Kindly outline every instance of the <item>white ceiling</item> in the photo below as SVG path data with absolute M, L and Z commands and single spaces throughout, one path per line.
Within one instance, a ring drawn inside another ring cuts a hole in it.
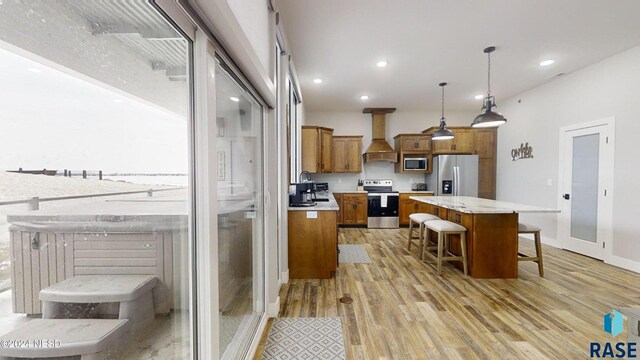
M 486 92 L 487 59 L 482 49 L 493 44 L 498 48 L 492 55 L 492 91 L 498 102 L 549 81 L 555 74 L 572 72 L 612 55 L 640 44 L 640 0 L 603 1 L 599 0 L 465 0 L 445 1 L 405 0 L 401 1 L 379 0 L 278 0 L 277 4 L 299 77 L 306 109 L 312 111 L 359 110 L 364 107 L 396 107 L 403 110 L 434 110 L 440 107 L 439 81 L 447 81 L 447 109 L 480 109 L 481 100 L 473 100 L 474 95 Z M 556 63 L 543 69 L 538 63 L 549 58 L 555 59 Z M 383 59 L 390 63 L 386 68 L 376 68 L 376 62 Z M 311 81 L 316 77 L 325 81 L 318 86 Z M 364 103 L 359 96 L 367 94 L 370 99 Z

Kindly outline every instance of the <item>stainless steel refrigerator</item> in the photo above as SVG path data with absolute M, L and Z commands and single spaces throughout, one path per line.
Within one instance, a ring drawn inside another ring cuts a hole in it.
M 478 155 L 438 155 L 433 157 L 433 172 L 425 176 L 428 189 L 434 191 L 436 196 L 467 196 L 478 197 Z

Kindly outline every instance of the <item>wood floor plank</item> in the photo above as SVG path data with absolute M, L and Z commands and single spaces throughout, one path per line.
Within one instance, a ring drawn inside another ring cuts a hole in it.
M 435 263 L 419 261 L 417 245 L 406 251 L 406 229 L 380 229 L 346 228 L 339 231 L 339 244 L 362 244 L 372 260 L 371 264 L 340 264 L 335 278 L 322 280 L 293 280 L 280 288 L 280 317 L 323 316 L 338 316 L 342 318 L 347 359 L 552 359 L 587 358 L 590 341 L 606 342 L 612 338 L 602 331 L 602 315 L 619 306 L 639 306 L 640 293 L 636 286 L 640 281 L 640 275 L 571 252 L 544 246 L 545 278 L 538 277 L 537 263 L 520 262 L 518 279 L 473 279 L 465 276 L 451 264 L 443 264 L 442 276 L 436 276 Z M 520 240 L 520 251 L 526 253 L 535 253 L 532 240 Z M 344 296 L 352 297 L 353 304 L 344 304 L 337 301 Z M 255 359 L 259 359 L 266 339 L 266 331 Z M 620 338 L 626 338 L 626 330 Z

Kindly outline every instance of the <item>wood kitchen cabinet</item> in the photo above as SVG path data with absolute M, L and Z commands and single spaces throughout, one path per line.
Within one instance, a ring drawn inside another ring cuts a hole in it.
M 334 195 L 335 200 L 338 205 L 339 209 L 337 212 L 337 222 L 339 225 L 343 223 L 342 218 L 343 220 L 342 213 L 343 204 L 342 201 L 342 193 L 332 193 L 333 197 Z
M 314 173 L 329 173 L 333 171 L 333 129 L 315 126 L 302 126 L 302 170 Z
M 333 173 L 360 173 L 362 170 L 362 140 L 363 136 L 333 136 Z
M 288 215 L 288 257 L 290 279 L 330 279 L 337 268 L 337 224 L 336 211 L 319 211 L 289 210 Z
M 450 140 L 442 140 L 432 141 L 433 153 L 434 155 L 441 154 L 473 154 L 475 151 L 475 134 L 474 129 L 469 128 L 449 127 L 449 128 L 454 134 L 454 138 Z M 437 131 L 437 127 L 435 131 Z
M 478 197 L 490 199 L 496 199 L 496 176 L 497 171 L 496 167 L 497 159 L 497 128 L 490 128 L 488 129 L 475 129 L 475 153 L 477 153 L 479 160 L 478 191 Z
M 401 151 L 406 152 L 431 152 L 431 144 L 430 137 L 425 135 L 419 134 L 400 134 L 393 138 L 396 142 L 396 150 L 398 150 L 398 144 Z
M 423 174 L 432 173 L 432 143 L 430 135 L 420 134 L 399 134 L 394 137 L 394 148 L 398 155 L 398 162 L 394 164 L 394 173 L 402 173 Z M 404 160 L 407 158 L 425 158 L 427 161 L 427 170 L 404 170 Z
M 400 193 L 399 196 L 399 221 L 400 225 L 409 225 L 409 215 L 416 213 L 430 213 L 430 205 L 425 203 L 415 201 L 410 199 L 411 196 L 431 196 L 434 194 L 426 193 Z
M 342 217 L 341 224 L 346 225 L 367 225 L 368 221 L 368 208 L 367 193 L 343 193 L 342 198 L 341 213 Z

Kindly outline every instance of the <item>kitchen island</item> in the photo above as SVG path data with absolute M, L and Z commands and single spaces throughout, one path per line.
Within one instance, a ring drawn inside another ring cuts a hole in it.
M 338 259 L 338 229 L 337 214 L 340 209 L 333 195 L 329 193 L 329 202 L 318 202 L 314 207 L 288 207 L 288 254 L 290 278 L 295 279 L 330 279 L 337 269 Z
M 413 196 L 409 198 L 426 204 L 425 212 L 435 215 L 443 219 L 457 223 L 467 228 L 467 243 L 469 275 L 475 278 L 518 278 L 518 213 L 560 213 L 557 209 L 546 208 L 472 197 L 456 196 Z M 450 251 L 459 254 L 458 241 L 450 241 Z

